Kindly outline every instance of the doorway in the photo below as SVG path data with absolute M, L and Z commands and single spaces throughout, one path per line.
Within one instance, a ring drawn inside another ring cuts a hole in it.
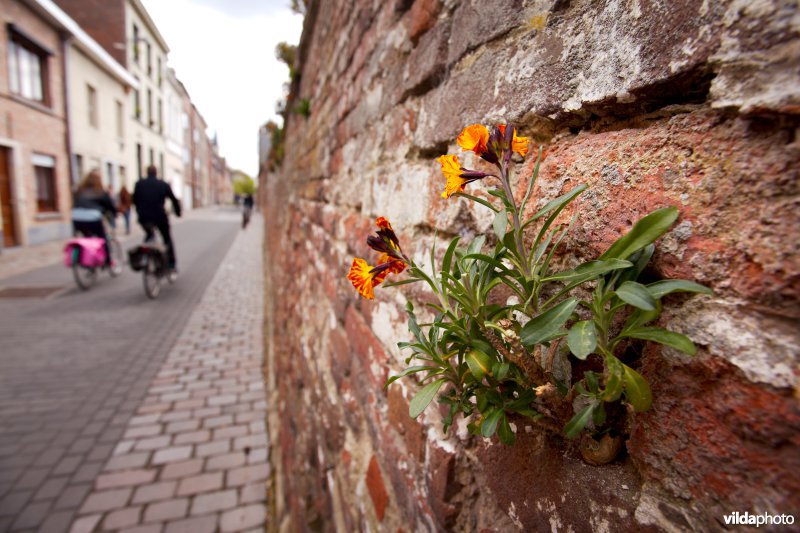
M 10 247 L 18 245 L 15 223 L 14 210 L 12 202 L 12 185 L 11 176 L 9 168 L 9 149 L 5 147 L 0 147 L 0 207 L 2 211 L 3 239 L 4 247 Z

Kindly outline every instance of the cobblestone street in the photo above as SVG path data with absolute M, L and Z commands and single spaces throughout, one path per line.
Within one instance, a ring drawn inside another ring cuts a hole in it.
M 223 531 L 262 530 L 266 519 L 264 480 L 268 477 L 265 393 L 262 375 L 262 219 L 258 216 L 246 230 L 236 232 L 239 219 L 236 211 L 222 211 L 195 216 L 175 227 L 182 274 L 175 286 L 166 286 L 156 302 L 141 301 L 123 329 L 109 310 L 98 324 L 87 316 L 36 334 L 37 326 L 29 325 L 15 337 L 10 331 L 6 336 L 18 340 L 1 360 L 4 371 L 0 422 L 5 429 L 0 439 L 0 530 L 21 531 Z M 75 353 L 61 345 L 75 327 L 89 338 L 97 335 L 94 330 L 111 330 L 121 356 L 109 361 L 110 348 Z M 73 307 L 79 299 L 94 298 L 94 304 L 111 308 L 113 281 L 105 279 L 86 293 L 57 294 L 50 301 L 50 307 Z M 17 328 L 31 317 L 37 303 L 19 299 L 2 302 L 13 306 Z M 151 327 L 148 333 L 124 340 L 120 335 L 149 316 L 157 319 L 163 329 Z M 209 249 L 223 249 L 220 260 L 180 236 L 192 226 Z M 127 271 L 134 286 L 120 290 L 130 300 L 143 297 L 140 280 Z M 182 289 L 189 292 L 184 314 L 169 307 Z M 194 285 L 190 275 L 208 268 L 207 280 Z M 25 280 L 29 286 L 45 274 L 33 273 Z M 40 356 L 36 362 L 24 361 L 32 349 Z M 49 349 L 57 361 L 41 356 Z M 65 420 L 65 406 L 75 406 Z

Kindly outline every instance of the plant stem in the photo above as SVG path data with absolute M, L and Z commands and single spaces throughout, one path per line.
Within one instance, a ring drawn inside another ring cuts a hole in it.
M 518 254 L 525 279 L 530 280 L 530 271 L 527 259 L 527 255 L 522 238 L 521 224 L 517 205 L 510 186 L 508 176 L 508 166 L 504 164 L 500 166 L 501 173 L 500 180 L 502 184 L 508 201 L 512 205 L 511 213 L 514 226 L 514 236 Z

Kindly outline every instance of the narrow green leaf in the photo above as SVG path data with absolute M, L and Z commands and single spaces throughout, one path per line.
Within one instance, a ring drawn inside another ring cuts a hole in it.
M 655 249 L 655 244 L 650 244 L 632 254 L 628 258 L 635 266 L 623 272 L 617 278 L 617 286 L 620 285 L 626 281 L 635 281 L 650 261 Z
M 498 429 L 498 436 L 501 442 L 505 445 L 509 446 L 514 444 L 515 440 L 515 435 L 510 426 L 505 413 L 503 413 L 500 422 Z
M 595 277 L 617 269 L 626 268 L 633 266 L 631 262 L 625 260 L 615 259 L 611 259 L 606 261 L 599 260 L 587 262 L 580 265 L 574 269 L 557 273 L 542 279 L 542 281 L 562 281 L 567 283 L 580 280 L 586 281 Z
M 494 258 L 484 254 L 474 253 L 463 256 L 465 259 L 475 259 L 489 264 L 505 273 L 510 273 L 509 269 L 500 261 Z
M 444 379 L 439 379 L 430 383 L 421 389 L 414 397 L 409 404 L 409 414 L 411 418 L 415 418 L 420 415 L 433 399 L 446 380 Z
M 625 302 L 637 308 L 647 311 L 654 311 L 657 305 L 656 301 L 645 286 L 633 281 L 627 281 L 615 290 L 616 296 Z
M 582 409 L 568 422 L 564 428 L 564 433 L 567 438 L 573 438 L 579 435 L 580 433 L 585 427 L 591 418 L 596 404 L 590 404 Z
M 409 284 L 418 282 L 423 280 L 419 278 L 411 278 L 407 279 L 398 281 L 392 281 L 384 283 L 383 286 L 384 288 L 395 287 Z
M 384 386 L 385 389 L 395 381 L 410 374 L 419 372 L 423 371 L 427 369 L 433 370 L 437 370 L 439 368 L 432 366 L 424 365 L 420 365 L 406 368 L 398 374 L 389 378 Z
M 599 259 L 609 259 L 613 258 L 626 259 L 635 252 L 652 243 L 667 231 L 678 217 L 678 210 L 674 207 L 667 207 L 655 211 L 640 219 L 627 234 L 619 238 Z
M 599 403 L 593 413 L 593 422 L 596 427 L 600 427 L 604 425 L 606 420 L 606 414 L 603 403 Z
M 505 380 L 509 373 L 510 369 L 510 364 L 507 362 L 497 362 L 493 367 L 493 374 L 495 378 L 499 381 Z
M 530 222 L 537 219 L 555 209 L 568 204 L 576 197 L 587 188 L 587 184 L 581 184 L 570 191 L 550 201 L 544 206 L 526 222 L 526 226 Z
M 508 216 L 505 211 L 501 211 L 496 214 L 493 223 L 493 227 L 494 231 L 498 238 L 502 240 L 506 232 L 508 225 Z
M 567 343 L 572 353 L 581 360 L 585 360 L 595 350 L 597 342 L 596 335 L 596 330 L 594 322 L 590 320 L 586 320 L 578 322 L 571 327 L 567 336 Z
M 466 362 L 472 374 L 477 380 L 481 380 L 486 374 L 490 372 L 491 366 L 493 361 L 491 357 L 485 353 L 479 350 L 473 349 L 466 354 Z
M 623 363 L 623 368 L 624 372 L 623 377 L 626 397 L 629 403 L 633 406 L 635 411 L 640 412 L 648 410 L 652 403 L 652 394 L 649 386 L 646 380 L 637 372 Z
M 491 437 L 495 432 L 500 419 L 504 416 L 504 412 L 502 408 L 499 408 L 494 410 L 486 417 L 481 425 L 481 435 L 484 437 Z
M 572 313 L 577 305 L 577 298 L 571 297 L 529 321 L 525 325 L 520 332 L 520 337 L 524 346 L 529 347 L 539 343 L 557 333 L 570 317 Z
M 660 300 L 656 300 L 657 305 L 655 309 L 651 311 L 646 311 L 639 309 L 635 309 L 628 318 L 623 328 L 623 333 L 628 330 L 636 329 L 656 319 L 660 315 L 662 308 Z
M 466 193 L 459 192 L 454 194 L 451 196 L 463 197 L 473 201 L 481 204 L 487 207 L 495 212 L 501 211 L 488 201 Z
M 619 336 L 634 338 L 656 342 L 675 348 L 689 355 L 694 355 L 696 352 L 696 347 L 689 338 L 681 334 L 660 328 L 651 327 L 645 328 L 638 328 L 626 331 Z
M 707 287 L 691 281 L 685 280 L 663 280 L 647 285 L 647 289 L 653 298 L 659 299 L 668 294 L 674 292 L 689 292 L 700 293 L 709 295 L 713 295 L 713 291 Z
M 526 193 L 520 206 L 519 211 L 520 213 L 524 212 L 526 206 L 531 194 L 534 185 L 538 177 L 543 149 L 540 145 L 535 166 L 527 187 Z
M 453 255 L 455 251 L 460 238 L 461 237 L 455 237 L 450 243 L 443 257 L 442 266 L 442 271 L 449 273 L 452 262 Z

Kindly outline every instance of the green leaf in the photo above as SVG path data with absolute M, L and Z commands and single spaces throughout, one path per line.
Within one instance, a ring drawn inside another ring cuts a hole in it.
M 392 281 L 384 283 L 383 286 L 384 288 L 395 287 L 409 284 L 418 282 L 423 280 L 419 278 L 413 278 L 397 281 Z
M 571 297 L 529 321 L 520 331 L 520 338 L 524 346 L 529 347 L 541 342 L 551 336 L 558 333 L 560 329 L 569 318 L 577 305 L 577 298 Z
M 493 365 L 493 374 L 495 378 L 499 381 L 503 381 L 508 375 L 510 370 L 510 364 L 507 362 L 498 362 Z
M 526 225 L 555 209 L 563 206 L 569 203 L 582 192 L 587 188 L 587 184 L 581 184 L 570 191 L 550 201 L 544 206 L 525 223 Z
M 497 212 L 500 210 L 492 204 L 486 200 L 462 192 L 458 192 L 453 194 L 452 196 L 463 197 L 473 201 L 481 204 L 487 207 L 493 211 Z
M 442 266 L 442 271 L 449 273 L 452 261 L 453 255 L 455 251 L 460 238 L 461 237 L 455 237 L 450 243 L 443 257 Z
M 590 404 L 582 409 L 568 422 L 564 428 L 564 433 L 567 438 L 573 438 L 579 435 L 592 417 L 593 411 L 596 405 L 597 404 Z
M 646 380 L 637 372 L 623 363 L 623 368 L 624 372 L 623 377 L 626 397 L 628 401 L 638 413 L 649 409 L 652 403 L 652 394 L 649 386 Z
M 472 349 L 466 355 L 466 362 L 472 374 L 477 380 L 481 380 L 486 374 L 490 372 L 493 361 L 491 357 L 482 351 L 476 349 Z
M 504 412 L 502 408 L 498 408 L 494 410 L 486 417 L 481 425 L 481 435 L 487 438 L 493 436 L 500 420 L 504 415 Z
M 645 328 L 637 328 L 623 332 L 620 336 L 634 338 L 656 342 L 675 348 L 689 355 L 694 355 L 696 352 L 696 347 L 689 338 L 681 334 L 660 328 L 651 327 Z
M 442 378 L 430 383 L 421 389 L 414 397 L 409 404 L 409 414 L 411 418 L 415 418 L 420 415 L 433 399 L 446 380 Z
M 504 412 L 499 425 L 498 431 L 498 435 L 501 442 L 505 445 L 509 446 L 514 444 L 515 440 L 515 435 L 511 428 L 506 416 Z
M 662 308 L 660 300 L 656 300 L 657 305 L 655 309 L 651 311 L 646 311 L 639 309 L 635 309 L 628 318 L 623 328 L 623 333 L 628 330 L 635 329 L 640 327 L 656 319 L 660 315 Z
M 567 336 L 567 343 L 572 353 L 581 360 L 585 360 L 595 350 L 597 343 L 595 323 L 591 320 L 579 321 L 571 327 Z
M 574 269 L 557 273 L 553 275 L 543 278 L 542 281 L 562 281 L 568 283 L 580 280 L 585 281 L 614 270 L 634 266 L 631 262 L 619 259 L 611 259 L 606 261 L 598 260 L 585 263 L 580 265 Z
M 520 206 L 519 211 L 520 213 L 524 212 L 526 206 L 531 194 L 534 185 L 537 179 L 539 171 L 543 149 L 540 145 L 535 166 L 531 177 L 528 184 L 526 193 Z
M 383 387 L 386 388 L 390 385 L 395 381 L 410 374 L 426 370 L 426 369 L 437 370 L 437 367 L 425 365 L 420 365 L 406 368 L 398 374 L 389 378 Z
M 472 254 L 465 255 L 463 259 L 474 259 L 485 262 L 500 270 L 505 273 L 510 273 L 509 269 L 500 261 L 492 257 L 485 254 L 475 253 L 470 253 Z
M 627 234 L 619 238 L 605 253 L 601 255 L 599 259 L 609 259 L 613 258 L 626 259 L 635 252 L 652 243 L 667 231 L 678 217 L 678 210 L 674 207 L 667 207 L 653 212 L 639 220 Z
M 493 227 L 494 231 L 498 238 L 502 240 L 506 232 L 508 225 L 508 216 L 505 211 L 501 211 L 496 214 L 493 223 Z
M 637 308 L 647 311 L 654 311 L 657 306 L 657 302 L 645 286 L 633 281 L 627 281 L 615 290 L 616 295 L 623 301 Z
M 616 401 L 620 396 L 622 392 L 623 365 L 614 355 L 606 355 L 606 365 L 608 373 L 603 396 L 604 401 Z
M 595 373 L 591 371 L 587 371 L 584 375 L 589 392 L 593 393 L 597 393 L 599 389 L 599 382 Z
M 605 424 L 606 418 L 606 414 L 603 403 L 599 403 L 593 413 L 593 422 L 595 427 L 599 427 Z
M 689 292 L 700 293 L 709 295 L 713 295 L 713 291 L 707 287 L 691 281 L 685 280 L 663 280 L 647 285 L 647 289 L 653 298 L 659 299 L 668 294 L 674 292 Z

